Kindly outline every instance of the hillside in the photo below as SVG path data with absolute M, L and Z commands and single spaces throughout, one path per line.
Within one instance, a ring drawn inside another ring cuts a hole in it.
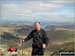
M 74 51 L 74 33 L 75 31 L 71 29 L 57 28 L 55 29 L 47 29 L 46 31 L 49 39 L 49 43 L 46 49 L 45 50 L 45 55 L 58 55 L 60 51 Z M 26 25 L 20 26 L 19 24 L 16 28 L 16 24 L 14 27 L 9 27 L 11 26 L 7 27 L 9 26 L 2 28 L 4 27 L 0 27 L 0 32 L 1 40 L 1 44 L 5 44 L 4 45 L 7 51 L 10 46 L 16 46 L 14 47 L 18 48 L 19 52 L 21 52 L 22 48 L 25 53 L 24 54 L 29 52 L 29 51 L 29 49 L 31 53 L 31 48 L 32 44 L 31 46 L 32 42 L 32 38 L 31 40 L 26 42 L 22 44 L 19 43 L 19 38 L 25 38 L 27 36 L 31 29 L 33 29 L 31 25 Z M 26 51 L 27 49 L 28 51 Z M 27 30 L 28 29 L 30 30 Z
M 54 29 L 56 30 L 48 30 L 47 33 L 50 40 L 49 44 L 46 50 L 49 52 L 52 52 L 52 54 L 59 54 L 60 51 L 74 51 L 74 33 L 75 31 L 67 30 L 58 30 Z

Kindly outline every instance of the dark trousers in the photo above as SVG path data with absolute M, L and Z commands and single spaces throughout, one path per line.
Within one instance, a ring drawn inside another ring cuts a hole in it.
M 44 49 L 41 47 L 32 47 L 32 55 L 30 56 L 43 56 L 44 54 Z

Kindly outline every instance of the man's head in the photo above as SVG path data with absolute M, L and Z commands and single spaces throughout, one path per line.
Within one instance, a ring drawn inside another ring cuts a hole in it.
M 40 29 L 40 22 L 35 22 L 35 28 L 38 32 Z

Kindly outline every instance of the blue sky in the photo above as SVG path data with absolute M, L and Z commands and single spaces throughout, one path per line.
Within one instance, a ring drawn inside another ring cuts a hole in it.
M 32 1 L 18 0 L 10 0 L 12 1 L 8 0 L 2 0 L 4 1 L 0 0 L 1 10 L 1 16 L 0 20 L 3 21 L 15 21 L 13 22 L 18 21 L 42 21 L 46 22 L 44 21 L 48 22 L 46 21 L 51 22 L 74 22 L 74 2 L 75 4 L 74 0 L 52 0 L 48 1 L 50 0 L 44 1 L 40 0 L 42 1 L 36 0 L 38 1 Z

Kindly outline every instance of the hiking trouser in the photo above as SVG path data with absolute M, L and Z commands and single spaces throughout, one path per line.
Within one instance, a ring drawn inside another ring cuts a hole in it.
M 39 47 L 32 47 L 32 56 L 43 56 L 44 54 L 44 49 L 41 47 L 37 48 Z

